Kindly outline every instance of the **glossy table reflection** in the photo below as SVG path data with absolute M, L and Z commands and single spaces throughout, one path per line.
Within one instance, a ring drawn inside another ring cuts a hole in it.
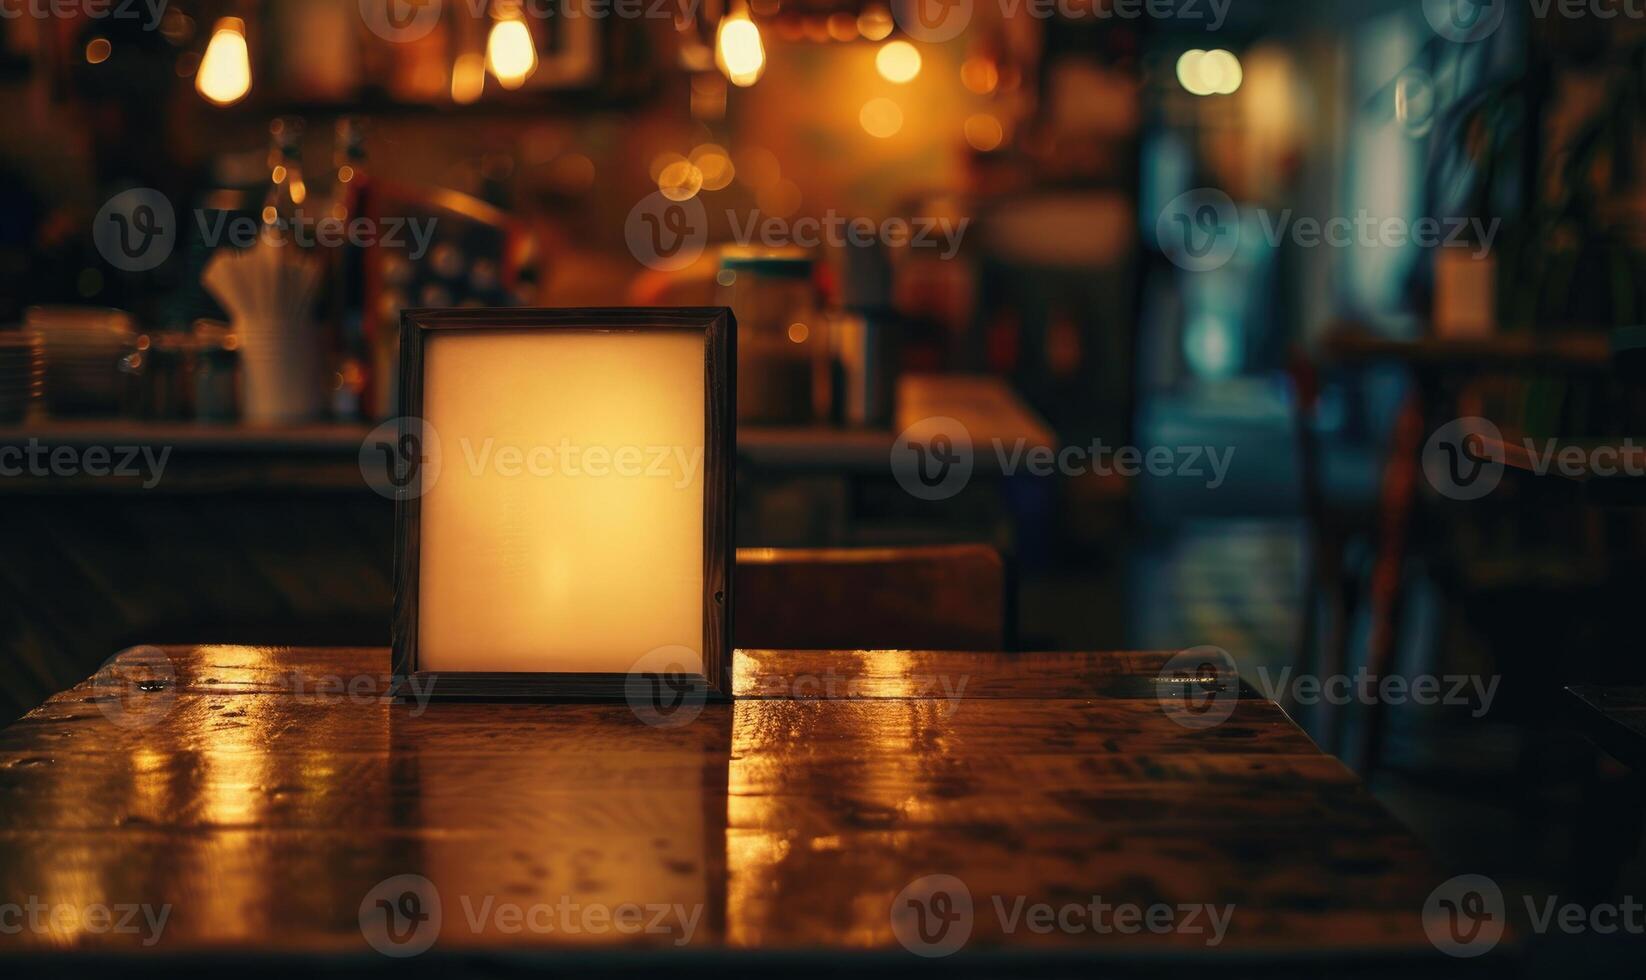
M 0 937 L 0 952 L 80 951 L 231 965 L 246 954 L 355 956 L 360 967 L 392 966 L 365 942 L 361 908 L 380 881 L 409 873 L 426 877 L 441 896 L 442 922 L 422 965 L 446 956 L 529 954 L 594 970 L 662 950 L 754 963 L 798 953 L 784 971 L 851 960 L 883 970 L 991 964 L 1023 969 L 1183 957 L 1252 966 L 1274 957 L 1297 966 L 1346 954 L 1436 965 L 1421 922 L 1424 899 L 1445 878 L 1343 765 L 1318 751 L 1277 706 L 1241 687 L 1225 723 L 1193 731 L 1171 718 L 1158 697 L 1165 654 L 958 654 L 903 652 L 739 652 L 736 703 L 711 705 L 677 728 L 644 725 L 628 705 L 421 705 L 385 701 L 387 650 L 210 647 L 146 649 L 51 701 L 0 734 L 0 902 L 172 906 L 158 943 L 62 921 Z M 1204 935 L 1008 931 L 995 904 L 1034 903 L 1234 904 L 1223 944 L 1208 951 Z M 965 882 L 976 908 L 969 940 L 956 957 L 923 961 L 898 943 L 889 911 L 913 879 L 948 874 Z M 653 933 L 559 927 L 553 907 L 697 909 L 693 927 Z M 548 907 L 533 930 L 497 913 L 501 907 Z

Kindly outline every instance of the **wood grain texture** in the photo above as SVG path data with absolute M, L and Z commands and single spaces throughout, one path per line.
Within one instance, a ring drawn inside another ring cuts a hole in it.
M 423 874 L 438 889 L 444 911 L 432 957 L 487 951 L 683 950 L 733 958 L 827 950 L 836 958 L 800 960 L 817 970 L 849 960 L 900 970 L 923 964 L 897 943 L 889 914 L 896 896 L 924 874 L 955 875 L 974 897 L 974 930 L 951 968 L 1006 963 L 1013 971 L 1159 958 L 1238 964 L 1315 962 L 1319 957 L 1451 967 L 1427 944 L 1420 915 L 1426 896 L 1444 877 L 1344 766 L 1319 752 L 1276 706 L 1238 685 L 1228 721 L 1200 731 L 1176 723 L 1156 696 L 1165 654 L 745 651 L 735 657 L 738 701 L 706 704 L 687 725 L 646 726 L 626 704 L 424 704 L 388 701 L 389 650 L 219 647 L 150 648 L 61 694 L 0 734 L 0 893 L 53 904 L 136 903 L 172 907 L 160 942 L 57 926 L 0 936 L 0 953 L 74 951 L 150 955 L 365 954 L 360 905 L 377 883 L 400 874 Z M 1006 916 L 1020 895 L 1029 903 L 1233 904 L 1224 942 L 1209 949 L 1204 934 L 1034 933 Z M 606 931 L 520 930 L 479 911 L 486 903 L 531 907 L 647 905 L 700 911 L 694 928 L 632 936 Z

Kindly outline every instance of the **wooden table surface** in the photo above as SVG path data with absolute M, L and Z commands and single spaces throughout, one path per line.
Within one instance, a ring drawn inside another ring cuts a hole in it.
M 397 875 L 423 875 L 438 892 L 443 913 L 432 949 L 420 958 L 523 955 L 595 971 L 682 949 L 725 965 L 759 962 L 903 972 L 929 962 L 901 947 L 890 918 L 895 899 L 917 878 L 949 874 L 965 884 L 976 910 L 968 942 L 943 967 L 1011 964 L 1012 972 L 1107 963 L 1122 971 L 1170 957 L 1271 971 L 1275 960 L 1305 972 L 1327 963 L 1460 967 L 1428 944 L 1421 915 L 1426 897 L 1446 877 L 1345 766 L 1320 752 L 1276 705 L 1241 685 L 1224 692 L 1233 713 L 1212 728 L 1188 729 L 1162 706 L 1164 653 L 738 652 L 735 702 L 706 705 L 692 722 L 672 728 L 644 725 L 628 705 L 422 705 L 385 701 L 387 650 L 212 647 L 147 648 L 59 696 L 0 733 L 0 901 L 171 907 L 157 943 L 57 920 L 0 937 L 0 956 L 65 951 L 131 957 L 125 965 L 249 964 L 246 954 L 346 956 L 362 968 L 395 964 L 368 948 L 360 923 L 373 888 Z M 1209 948 L 1205 931 L 1040 933 L 1007 921 L 1019 898 L 1034 904 L 1232 905 L 1223 942 Z M 554 928 L 565 905 L 698 910 L 690 936 L 672 912 L 658 935 Z M 497 909 L 543 907 L 547 929 L 525 930 Z M 51 954 L 13 960 L 56 968 Z M 780 959 L 820 949 L 831 957 Z

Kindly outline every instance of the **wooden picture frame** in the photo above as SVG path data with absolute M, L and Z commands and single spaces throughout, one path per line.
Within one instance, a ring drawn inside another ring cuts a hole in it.
M 443 336 L 486 334 L 508 336 L 541 331 L 615 335 L 685 332 L 703 335 L 702 567 L 701 674 L 670 675 L 675 692 L 683 678 L 710 700 L 728 699 L 732 689 L 732 593 L 735 442 L 735 319 L 727 308 L 636 308 L 512 309 L 416 309 L 403 312 L 401 328 L 400 446 L 425 419 L 425 385 L 431 344 Z M 393 628 L 393 664 L 396 692 L 439 700 L 568 701 L 633 700 L 635 672 L 431 671 L 420 651 L 424 533 L 423 480 L 427 467 L 413 466 L 413 481 L 396 501 L 395 610 Z

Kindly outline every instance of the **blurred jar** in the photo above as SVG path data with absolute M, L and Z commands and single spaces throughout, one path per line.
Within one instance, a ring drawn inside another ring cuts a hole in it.
M 798 252 L 727 253 L 722 259 L 718 278 L 717 304 L 730 307 L 738 320 L 737 357 L 737 421 L 776 425 L 799 425 L 828 418 L 830 405 L 829 360 L 827 329 L 812 281 L 813 262 L 806 254 Z
M 894 412 L 895 366 L 899 355 L 895 342 L 897 317 L 892 307 L 892 268 L 880 245 L 845 248 L 841 295 L 842 307 L 831 320 L 830 341 L 836 368 L 834 396 L 840 422 L 853 427 L 884 428 L 891 424 Z

